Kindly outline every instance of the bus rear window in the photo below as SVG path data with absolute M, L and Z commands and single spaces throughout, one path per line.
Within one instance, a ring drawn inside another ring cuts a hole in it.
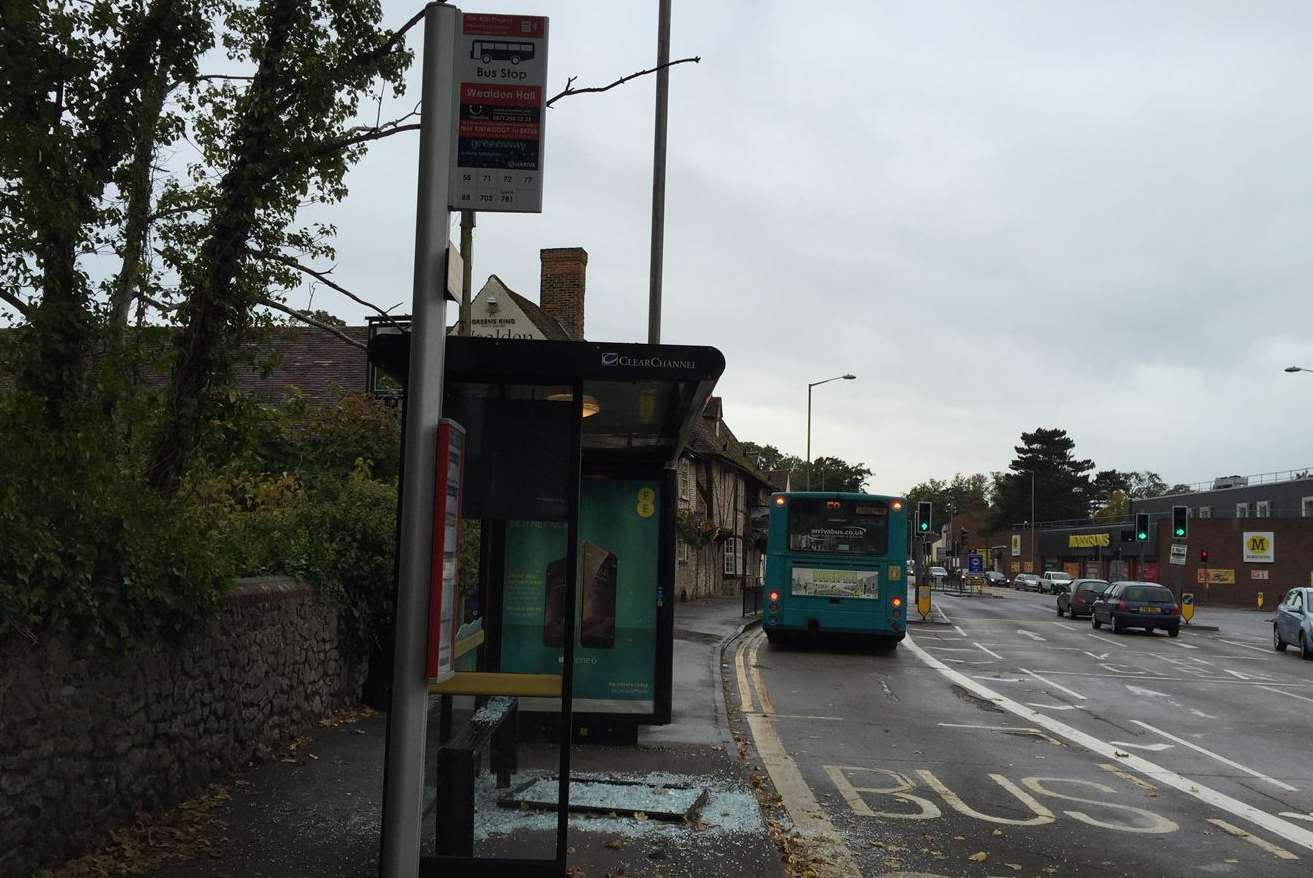
M 794 552 L 835 553 L 863 555 L 886 555 L 888 546 L 888 505 L 880 501 L 828 500 L 812 498 L 795 498 L 789 503 L 788 514 L 789 550 Z

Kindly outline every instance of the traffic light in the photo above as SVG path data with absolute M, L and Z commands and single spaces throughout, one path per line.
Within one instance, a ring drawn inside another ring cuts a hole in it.
M 1149 540 L 1149 515 L 1146 513 L 1137 513 L 1135 517 L 1135 538 L 1137 542 L 1145 542 Z
M 1173 535 L 1174 539 L 1183 540 L 1187 538 L 1188 530 L 1189 507 L 1181 505 L 1177 505 L 1172 507 Z
M 932 501 L 919 501 L 916 516 L 916 532 L 921 535 L 929 534 L 932 523 Z
M 1201 549 L 1199 554 L 1201 564 L 1207 564 L 1209 559 L 1209 553 L 1207 549 Z

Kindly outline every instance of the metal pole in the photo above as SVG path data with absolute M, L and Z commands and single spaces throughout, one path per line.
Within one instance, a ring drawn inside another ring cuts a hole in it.
M 1035 473 L 1033 469 L 1030 471 L 1031 481 L 1031 513 L 1030 517 L 1031 529 L 1032 555 L 1032 573 L 1038 573 L 1037 550 L 1035 531 Z
M 660 344 L 664 229 L 665 184 L 669 72 L 671 0 L 659 0 L 658 47 L 656 86 L 650 270 L 648 344 Z
M 810 491 L 811 485 L 811 469 L 810 446 L 811 426 L 812 392 L 814 385 L 808 384 L 807 420 L 806 447 L 806 460 L 807 464 L 806 479 L 806 490 Z
M 405 482 L 402 486 L 393 678 L 384 777 L 380 874 L 384 878 L 416 878 L 419 865 L 428 689 L 424 668 L 427 633 L 428 586 L 431 569 L 437 430 L 441 412 L 445 335 L 446 258 L 448 238 L 448 178 L 452 138 L 455 44 L 460 12 L 452 6 L 432 3 L 426 8 L 413 298 L 404 459 Z
M 473 230 L 476 224 L 475 212 L 471 210 L 461 210 L 460 247 L 462 261 L 462 282 L 459 326 L 458 335 L 467 336 L 472 335 L 471 318 L 472 263 L 472 246 Z

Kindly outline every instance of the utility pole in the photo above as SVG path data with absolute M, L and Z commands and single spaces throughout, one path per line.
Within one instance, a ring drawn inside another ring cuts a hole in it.
M 648 344 L 660 344 L 664 234 L 665 187 L 670 38 L 671 0 L 659 0 L 658 48 L 656 83 L 654 154 L 652 201 L 648 337 Z
M 462 282 L 458 334 L 462 336 L 472 336 L 471 315 L 472 268 L 472 246 L 473 230 L 476 224 L 475 212 L 471 210 L 461 210 L 460 247 L 462 262 Z

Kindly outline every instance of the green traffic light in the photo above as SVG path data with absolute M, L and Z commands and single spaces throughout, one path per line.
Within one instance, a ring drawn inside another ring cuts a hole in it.
M 1148 536 L 1146 532 L 1139 532 L 1137 535 L 1137 539 L 1141 541 L 1146 541 Z
M 1177 537 L 1181 537 L 1185 535 L 1185 529 L 1179 527 L 1175 529 L 1175 534 Z

